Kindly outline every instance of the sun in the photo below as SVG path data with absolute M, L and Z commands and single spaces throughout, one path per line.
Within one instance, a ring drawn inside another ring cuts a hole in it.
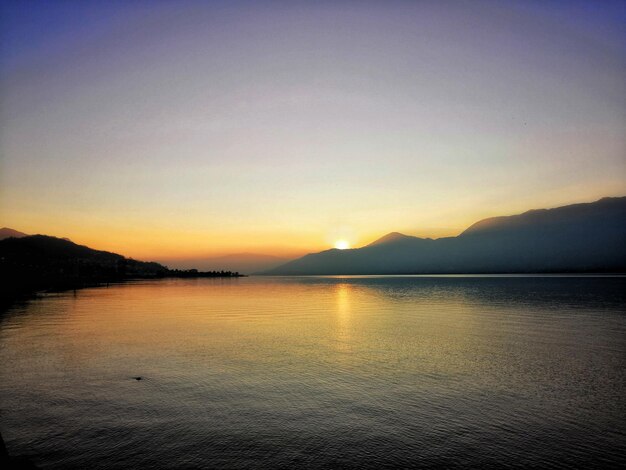
M 342 250 L 350 248 L 350 245 L 348 241 L 344 240 L 337 240 L 335 243 L 335 248 L 338 249 Z

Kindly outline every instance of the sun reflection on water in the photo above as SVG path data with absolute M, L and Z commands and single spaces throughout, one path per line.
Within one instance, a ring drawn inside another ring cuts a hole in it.
M 336 286 L 337 330 L 337 350 L 341 352 L 352 352 L 352 333 L 351 335 L 352 323 L 351 294 L 352 285 L 347 284 L 340 284 Z

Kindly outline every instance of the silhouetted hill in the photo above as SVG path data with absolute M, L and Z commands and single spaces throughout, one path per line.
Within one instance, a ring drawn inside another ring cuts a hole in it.
M 19 238 L 27 236 L 27 234 L 18 231 L 7 227 L 5 227 L 0 229 L 0 240 L 11 237 Z
M 32 235 L 19 238 L 7 238 L 0 241 L 0 273 L 7 281 L 2 285 L 3 290 L 16 289 L 32 290 L 33 288 L 64 287 L 68 285 L 78 285 L 119 280 L 131 277 L 163 277 L 168 273 L 168 269 L 158 263 L 144 262 L 126 258 L 118 254 L 92 249 L 64 239 L 42 235 Z
M 239 275 L 228 271 L 200 272 L 194 269 L 185 271 L 171 270 L 159 263 L 138 261 L 115 253 L 93 249 L 86 246 L 76 244 L 68 240 L 44 235 L 32 235 L 19 238 L 7 238 L 0 241 L 0 275 L 4 281 L 0 285 L 0 294 L 11 296 L 21 291 L 27 292 L 39 289 L 72 288 L 88 285 L 139 278 L 184 277 L 231 277 Z
M 112 272 L 128 275 L 135 275 L 158 276 L 167 272 L 168 268 L 157 263 L 139 261 L 106 251 L 97 250 L 81 245 L 76 244 L 68 240 L 44 235 L 32 235 L 19 238 L 10 238 L 0 241 L 0 264 L 3 268 L 7 266 L 27 266 L 45 270 L 49 268 L 66 274 L 69 270 L 73 272 Z
M 351 274 L 490 273 L 560 272 L 626 272 L 626 197 L 605 198 L 593 203 L 571 205 L 549 210 L 534 210 L 518 215 L 486 219 L 478 222 L 458 236 L 432 240 L 392 233 L 363 248 L 348 250 L 333 249 L 305 256 L 265 273 L 281 275 Z

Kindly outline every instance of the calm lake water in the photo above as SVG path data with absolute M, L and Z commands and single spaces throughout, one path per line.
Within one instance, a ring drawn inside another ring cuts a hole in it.
M 10 454 L 26 454 L 42 468 L 230 468 L 461 467 L 493 466 L 563 468 L 605 464 L 614 467 L 626 464 L 626 278 L 611 277 L 343 277 L 256 278 L 147 281 L 50 295 L 13 307 L 0 319 L 0 428 Z

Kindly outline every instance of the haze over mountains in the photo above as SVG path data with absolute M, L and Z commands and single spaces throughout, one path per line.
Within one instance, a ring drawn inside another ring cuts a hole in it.
M 163 264 L 180 269 L 186 269 L 195 268 L 205 270 L 224 269 L 224 268 L 242 273 L 253 273 L 267 270 L 275 268 L 289 261 L 289 258 L 253 253 L 238 253 L 220 256 L 210 257 L 199 257 L 187 259 L 178 259 L 174 258 L 166 259 L 159 259 Z
M 3 240 L 7 238 L 19 238 L 27 236 L 28 235 L 24 233 L 10 228 L 4 227 L 0 229 L 0 240 Z
M 437 239 L 421 238 L 393 232 L 362 248 L 345 250 L 332 249 L 308 255 L 289 262 L 279 257 L 247 253 L 189 260 L 173 260 L 179 268 L 199 268 L 203 270 L 221 270 L 278 275 L 391 274 L 590 272 L 626 272 L 626 197 L 602 199 L 593 203 L 575 204 L 552 209 L 532 210 L 518 215 L 488 218 L 475 223 L 458 236 Z M 0 255 L 3 268 L 8 274 L 24 272 L 24 277 L 32 277 L 33 269 L 46 278 L 51 278 L 60 272 L 65 276 L 77 269 L 94 277 L 109 276 L 123 271 L 127 275 L 161 275 L 169 269 L 159 264 L 136 261 L 113 253 L 95 250 L 75 244 L 66 239 L 36 235 L 30 236 L 7 227 L 0 229 Z
M 518 215 L 488 218 L 475 223 L 458 236 L 436 239 L 414 237 L 393 232 L 362 248 L 346 250 L 333 249 L 304 256 L 262 274 L 283 275 L 399 274 L 574 272 L 626 272 L 626 197 L 602 199 L 593 203 L 575 204 L 552 209 L 532 210 Z

